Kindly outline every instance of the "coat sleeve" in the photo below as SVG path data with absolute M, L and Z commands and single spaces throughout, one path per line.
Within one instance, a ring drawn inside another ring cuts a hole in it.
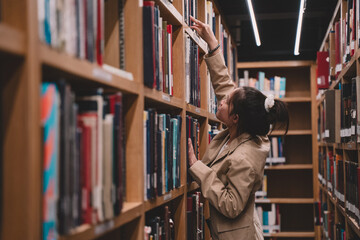
M 200 161 L 198 161 L 189 168 L 190 172 L 198 184 L 200 185 L 203 196 L 221 213 L 228 218 L 236 218 L 244 209 L 254 186 L 256 175 L 254 170 L 248 162 L 243 160 L 233 160 L 226 175 L 228 183 L 226 187 L 219 178 L 214 170 L 210 168 Z
M 233 90 L 236 88 L 235 84 L 231 79 L 229 75 L 228 69 L 225 64 L 223 56 L 222 51 L 219 51 L 218 53 L 210 57 L 206 55 L 205 58 L 206 63 L 209 70 L 210 76 L 214 90 L 215 93 L 218 101 L 219 102 L 227 95 Z

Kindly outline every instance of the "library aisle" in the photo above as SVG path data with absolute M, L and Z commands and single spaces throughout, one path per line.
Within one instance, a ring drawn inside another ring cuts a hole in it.
M 269 134 L 270 151 L 266 161 L 261 188 L 255 194 L 255 212 L 259 217 L 265 239 L 360 239 L 359 189 L 360 129 L 360 47 L 359 0 L 339 0 L 316 59 L 307 60 L 241 61 L 238 51 L 239 45 L 219 0 L 0 0 L 0 238 L 6 240 L 41 239 L 78 240 L 82 239 L 169 240 L 212 240 L 207 221 L 210 216 L 210 204 L 201 193 L 201 189 L 188 172 L 188 137 L 192 140 L 195 156 L 201 160 L 211 141 L 218 133 L 227 128 L 216 116 L 218 103 L 204 58 L 209 50 L 207 44 L 196 31 L 190 28 L 192 16 L 209 25 L 217 39 L 230 76 L 236 87 L 253 87 L 286 103 L 289 110 L 290 125 L 286 136 L 283 129 L 276 129 Z

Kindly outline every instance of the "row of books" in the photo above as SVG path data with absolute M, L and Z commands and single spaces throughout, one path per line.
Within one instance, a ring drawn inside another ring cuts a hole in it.
M 180 161 L 181 157 L 180 152 L 181 129 L 182 123 L 182 118 L 178 115 L 171 117 L 170 114 L 159 113 L 154 109 L 149 109 L 144 111 L 144 171 L 144 179 L 144 191 L 145 200 L 152 199 L 158 196 L 160 196 L 173 189 L 180 187 Z
M 57 83 L 43 82 L 41 88 L 41 116 L 43 132 L 43 205 L 44 212 L 43 219 L 43 239 L 60 234 L 67 234 L 72 229 L 84 223 L 93 224 L 112 218 L 121 213 L 122 205 L 126 198 L 125 132 L 123 100 L 121 92 L 114 94 L 103 94 L 101 88 L 95 91 L 75 94 L 63 79 Z
M 186 212 L 187 224 L 187 239 L 198 240 L 204 240 L 205 238 L 205 226 L 204 207 L 203 200 L 200 192 L 196 192 L 187 197 L 187 208 Z
M 239 78 L 239 82 L 238 83 L 239 87 L 247 86 L 255 88 L 262 92 L 266 95 L 272 94 L 273 95 L 277 98 L 283 98 L 285 97 L 286 87 L 286 77 L 275 76 L 269 78 L 265 77 L 265 73 L 261 71 L 258 72 L 257 77 L 257 78 L 249 77 L 249 72 L 248 70 L 244 70 L 244 74 L 243 78 Z
M 256 212 L 262 225 L 264 234 L 265 233 L 273 233 L 280 232 L 281 220 L 280 209 L 278 204 L 271 203 L 273 204 L 256 204 L 255 209 L 256 207 Z
M 270 149 L 269 154 L 266 160 L 266 165 L 273 166 L 271 165 L 283 164 L 285 163 L 285 159 L 283 151 L 284 145 L 284 138 L 282 137 L 271 137 L 269 138 L 270 144 Z
M 318 122 L 318 140 L 333 143 L 337 143 L 360 142 L 360 91 L 360 77 L 358 76 L 351 79 L 351 81 L 340 84 L 340 89 L 334 89 L 325 91 L 325 97 L 322 103 L 322 111 L 319 111 Z
M 347 239 L 346 236 L 345 226 L 339 221 L 340 222 L 335 222 L 334 212 L 330 209 L 328 207 L 328 203 L 327 205 L 326 199 L 323 198 L 323 193 L 321 189 L 320 190 L 320 201 L 314 203 L 315 225 L 321 226 L 323 227 L 323 231 L 321 233 L 324 239 Z M 348 238 L 351 239 L 358 239 L 358 237 L 354 238 Z
M 200 78 L 200 57 L 199 48 L 197 44 L 192 40 L 188 34 L 185 34 L 185 100 L 186 102 L 195 106 L 200 107 L 200 101 L 201 97 L 200 92 L 200 87 L 201 83 Z
M 168 206 L 164 206 L 164 210 L 160 211 L 164 213 L 160 216 L 153 216 L 146 219 L 146 221 L 144 229 L 144 239 L 147 240 L 175 240 L 175 225 L 173 219 L 172 214 L 170 211 Z
M 332 150 L 326 153 L 319 151 L 319 180 L 328 190 L 332 195 L 338 199 L 340 205 L 345 208 L 349 216 L 353 218 L 356 222 L 360 223 L 359 205 L 360 205 L 359 199 L 360 199 L 359 193 L 360 179 L 360 168 L 358 167 L 357 158 L 353 161 L 344 161 L 341 154 L 333 154 Z
M 185 0 L 183 1 L 184 7 L 183 5 L 184 12 L 183 17 L 184 15 L 184 22 L 190 26 L 192 25 L 192 23 L 190 19 L 190 15 L 191 16 L 197 19 L 198 17 L 198 0 Z
M 56 0 L 52 1 L 44 0 L 37 0 L 38 10 L 38 20 L 39 36 L 42 41 L 50 46 L 68 54 L 82 59 L 86 59 L 91 62 L 96 62 L 100 65 L 103 65 L 105 21 L 105 1 L 101 0 L 91 0 L 87 1 L 75 0 L 64 1 Z M 119 39 L 119 44 L 120 68 L 124 69 L 125 65 L 124 24 L 124 0 L 118 0 Z
M 208 143 L 210 143 L 213 138 L 221 131 L 219 130 L 217 125 L 212 125 L 208 124 L 209 141 Z
M 143 53 L 144 75 L 144 85 L 150 88 L 153 88 L 173 96 L 173 62 L 172 41 L 173 29 L 172 25 L 167 23 L 160 15 L 159 6 L 155 5 L 155 2 L 151 1 L 144 1 L 143 5 Z
M 200 156 L 199 148 L 200 146 L 200 125 L 199 120 L 188 115 L 186 117 L 186 139 L 191 139 L 195 155 L 198 160 Z M 187 158 L 187 169 L 189 168 L 188 159 L 189 159 L 188 152 L 188 144 L 186 144 Z M 192 179 L 192 178 L 188 172 L 187 177 L 187 182 L 190 183 Z

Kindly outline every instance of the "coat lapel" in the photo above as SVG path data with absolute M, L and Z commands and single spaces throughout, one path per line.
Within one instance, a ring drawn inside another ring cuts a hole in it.
M 229 137 L 228 130 L 225 130 L 216 135 L 210 143 L 203 157 L 202 162 L 206 165 L 207 165 L 213 161 L 214 161 L 224 143 L 228 140 Z
M 245 133 L 243 133 L 232 141 L 230 144 L 228 144 L 227 148 L 224 149 L 219 156 L 216 157 L 216 154 L 215 157 L 215 158 L 211 163 L 210 167 L 214 165 L 214 164 L 230 154 L 234 152 L 236 148 L 245 142 L 251 140 L 251 136 L 249 134 Z M 223 145 L 227 141 L 228 137 L 227 137 L 225 142 L 224 140 L 220 146 L 219 151 L 216 152 L 218 153 Z

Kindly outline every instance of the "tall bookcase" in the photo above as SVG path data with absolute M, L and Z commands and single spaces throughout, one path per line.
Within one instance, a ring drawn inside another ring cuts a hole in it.
M 316 93 L 315 76 L 316 65 L 313 61 L 272 61 L 268 62 L 237 62 L 238 75 L 242 79 L 244 70 L 248 70 L 249 78 L 257 78 L 259 71 L 264 72 L 267 78 L 277 76 L 286 77 L 286 86 L 285 97 L 280 99 L 288 104 L 290 121 L 289 130 L 283 141 L 283 154 L 286 160 L 284 164 L 279 165 L 267 166 L 264 173 L 267 177 L 267 198 L 257 198 L 255 204 L 266 205 L 274 203 L 279 205 L 280 219 L 280 232 L 264 234 L 266 239 L 276 238 L 287 239 L 315 239 L 318 230 L 314 225 L 314 217 L 313 206 L 316 193 L 313 184 L 317 172 L 316 165 L 317 154 L 316 143 L 316 121 L 313 116 L 316 110 L 316 104 L 315 97 Z M 284 132 L 274 131 L 269 137 L 280 136 Z
M 94 225 L 81 225 L 66 236 L 60 236 L 61 240 L 80 239 L 143 239 L 146 214 L 159 207 L 168 204 L 174 216 L 176 239 L 186 239 L 186 198 L 188 193 L 198 189 L 197 183 L 186 184 L 186 147 L 185 120 L 182 125 L 181 144 L 181 187 L 153 200 L 144 201 L 143 150 L 143 112 L 146 107 L 155 107 L 160 110 L 181 115 L 184 120 L 187 114 L 198 118 L 200 122 L 200 156 L 202 157 L 208 144 L 208 124 L 220 124 L 214 114 L 208 113 L 207 78 L 205 61 L 200 60 L 201 98 L 200 108 L 185 103 L 184 59 L 185 51 L 184 34 L 188 33 L 199 46 L 201 58 L 207 51 L 207 46 L 185 23 L 183 17 L 183 0 L 174 0 L 172 4 L 165 0 L 154 0 L 160 9 L 160 15 L 174 27 L 172 41 L 174 61 L 173 65 L 174 83 L 174 92 L 173 96 L 145 87 L 143 83 L 143 61 L 142 0 L 125 0 L 124 7 L 125 33 L 125 53 L 126 71 L 124 75 L 110 73 L 97 64 L 75 58 L 51 48 L 39 40 L 38 25 L 37 1 L 25 0 L 0 0 L 1 17 L 0 26 L 0 86 L 1 94 L 0 107 L 1 137 L 0 166 L 1 171 L 0 190 L 0 211 L 1 219 L 0 239 L 41 239 L 42 233 L 42 139 L 40 115 L 41 110 L 40 99 L 40 87 L 43 79 L 58 79 L 63 76 L 74 89 L 101 87 L 110 91 L 119 91 L 123 92 L 126 130 L 126 192 L 127 198 L 120 215 L 108 221 Z M 106 0 L 105 5 L 105 47 L 104 62 L 115 67 L 119 67 L 118 24 L 116 12 L 118 0 Z M 204 22 L 206 1 L 198 0 L 198 18 Z M 223 21 L 214 3 L 216 19 L 216 37 L 220 37 L 219 25 Z M 229 37 L 227 46 L 236 46 Z M 128 73 L 132 74 L 134 80 L 129 80 Z M 210 233 L 206 230 L 206 240 Z
M 358 182 L 354 183 L 349 181 L 349 179 L 359 178 L 353 174 L 349 174 L 346 169 L 349 164 L 359 165 L 359 143 L 353 139 L 349 141 L 342 138 L 350 135 L 359 136 L 359 128 L 355 128 L 347 133 L 341 134 L 340 131 L 336 133 L 341 137 L 341 141 L 333 141 L 327 140 L 328 134 L 326 130 L 330 130 L 325 124 L 329 119 L 324 120 L 325 110 L 335 111 L 335 105 L 342 106 L 344 97 L 342 90 L 347 83 L 351 85 L 352 79 L 360 75 L 359 50 L 359 9 L 359 1 L 354 1 L 356 6 L 350 16 L 354 16 L 354 24 L 350 24 L 355 34 L 353 47 L 349 46 L 350 52 L 353 48 L 353 53 L 345 63 L 343 57 L 346 53 L 343 46 L 347 41 L 343 39 L 347 26 L 346 24 L 336 30 L 336 22 L 348 22 L 349 8 L 348 1 L 343 1 L 339 0 L 335 9 L 327 31 L 319 51 L 328 52 L 330 61 L 329 68 L 329 75 L 332 76 L 328 89 L 324 89 L 317 97 L 317 113 L 319 124 L 318 149 L 319 153 L 318 160 L 319 169 L 318 178 L 315 185 L 318 192 L 318 198 L 320 211 L 322 220 L 320 233 L 324 238 L 332 236 L 332 239 L 343 239 L 338 235 L 341 231 L 346 233 L 346 239 L 360 239 L 360 227 L 353 214 L 354 207 L 349 206 L 347 202 L 352 203 L 354 197 L 358 194 L 358 190 L 353 189 L 349 191 L 348 186 L 351 185 L 357 188 Z M 327 106 L 325 98 L 326 91 L 335 91 L 337 90 L 341 92 L 341 97 L 335 100 L 334 105 Z M 332 119 L 334 126 L 343 129 L 343 112 L 338 115 L 340 121 Z M 336 35 L 337 30 L 341 33 L 338 41 L 331 37 L 331 34 Z M 330 60 L 336 56 L 336 51 L 341 57 L 340 62 Z M 359 103 L 359 95 L 355 94 L 355 108 Z M 339 51 L 335 50 L 335 45 L 332 44 L 338 44 Z M 359 208 L 359 204 L 355 203 L 355 210 Z M 339 66 L 333 66 L 332 62 Z M 336 156 L 342 156 L 338 159 Z M 338 191 L 342 188 L 342 192 Z

